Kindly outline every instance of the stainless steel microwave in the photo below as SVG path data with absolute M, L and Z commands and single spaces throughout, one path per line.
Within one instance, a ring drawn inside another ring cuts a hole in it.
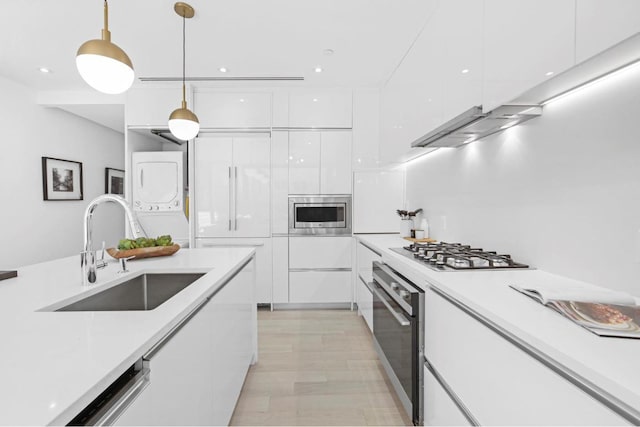
M 289 234 L 318 235 L 340 235 L 351 234 L 351 195 L 289 195 Z

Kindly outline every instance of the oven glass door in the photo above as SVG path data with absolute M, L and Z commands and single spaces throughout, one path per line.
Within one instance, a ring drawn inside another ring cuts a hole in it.
M 414 377 L 413 362 L 413 319 L 405 314 L 403 310 L 385 291 L 379 284 L 374 281 L 370 283 L 373 288 L 373 313 L 374 335 L 388 362 L 399 381 L 407 396 L 411 401 L 413 396 L 413 381 Z
M 308 204 L 295 204 L 295 228 L 335 228 L 346 227 L 345 216 L 346 205 L 342 204 Z

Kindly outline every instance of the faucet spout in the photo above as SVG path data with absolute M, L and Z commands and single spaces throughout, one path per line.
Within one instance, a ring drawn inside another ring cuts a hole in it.
M 121 196 L 110 194 L 104 194 L 93 199 L 88 205 L 85 211 L 83 223 L 83 228 L 84 244 L 81 256 L 82 278 L 84 287 L 97 281 L 96 257 L 92 247 L 92 216 L 97 206 L 106 203 L 114 203 L 118 204 L 124 209 L 132 234 L 134 238 L 147 237 L 137 220 L 135 213 L 127 203 Z

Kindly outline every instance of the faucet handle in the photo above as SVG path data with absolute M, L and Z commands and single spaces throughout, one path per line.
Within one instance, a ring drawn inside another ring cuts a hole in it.
M 119 258 L 120 262 L 121 270 L 117 272 L 120 273 L 125 273 L 129 272 L 127 268 L 127 261 L 135 258 L 135 256 L 130 256 L 132 257 Z

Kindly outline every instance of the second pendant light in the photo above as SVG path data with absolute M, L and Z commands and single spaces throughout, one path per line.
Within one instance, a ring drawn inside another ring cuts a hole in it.
M 183 55 L 182 60 L 183 67 L 182 80 L 182 100 L 181 107 L 173 111 L 169 118 L 168 124 L 170 132 L 177 138 L 186 141 L 196 137 L 200 128 L 199 120 L 195 114 L 187 108 L 185 82 L 185 23 L 187 18 L 191 18 L 196 14 L 192 6 L 182 2 L 177 2 L 174 6 L 175 12 L 183 18 L 183 40 L 182 51 Z

